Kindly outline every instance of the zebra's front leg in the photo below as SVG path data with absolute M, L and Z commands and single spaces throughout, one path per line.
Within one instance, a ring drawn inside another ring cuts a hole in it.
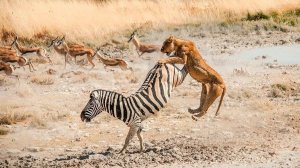
M 140 126 L 137 132 L 137 135 L 140 142 L 140 153 L 142 153 L 144 149 L 143 142 L 143 138 L 141 134 L 142 130 L 142 126 Z
M 134 125 L 132 126 L 130 126 L 130 128 L 126 138 L 125 143 L 122 149 L 119 153 L 125 153 L 125 151 L 127 147 L 129 144 L 130 140 L 132 140 L 132 139 L 137 132 L 139 128 L 140 127 L 138 127 Z

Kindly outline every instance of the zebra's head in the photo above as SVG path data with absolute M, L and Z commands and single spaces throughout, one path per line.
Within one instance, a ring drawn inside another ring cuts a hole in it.
M 100 102 L 100 92 L 96 90 L 94 91 L 92 91 L 90 95 L 90 99 L 85 107 L 82 111 L 80 116 L 82 121 L 85 122 L 90 122 L 92 118 L 93 118 L 99 114 L 103 111 L 103 109 Z

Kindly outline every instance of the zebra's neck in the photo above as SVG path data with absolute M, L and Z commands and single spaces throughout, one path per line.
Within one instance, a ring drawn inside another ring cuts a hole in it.
M 125 103 L 124 104 L 125 97 L 121 94 L 115 92 L 103 90 L 100 90 L 99 93 L 100 99 L 99 97 L 99 102 L 102 106 L 102 110 L 105 111 L 114 117 L 119 119 L 126 123 L 127 121 L 127 115 L 126 111 L 128 110 Z

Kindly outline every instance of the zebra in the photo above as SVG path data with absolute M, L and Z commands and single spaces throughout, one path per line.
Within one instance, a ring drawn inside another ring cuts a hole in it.
M 142 121 L 148 118 L 149 116 L 157 114 L 159 110 L 165 106 L 169 99 L 171 91 L 177 86 L 181 84 L 184 80 L 187 75 L 187 70 L 185 66 L 181 69 L 172 64 L 160 64 L 158 63 L 149 71 L 144 82 L 137 92 L 128 97 L 116 92 L 99 89 L 100 90 L 95 90 L 90 93 L 90 98 L 87 104 L 81 113 L 80 117 L 83 122 L 88 122 L 103 111 L 105 111 L 124 122 L 130 128 L 126 138 L 125 143 L 122 149 L 119 153 L 123 153 L 127 147 L 131 139 L 132 139 L 136 133 L 140 143 L 140 152 L 144 151 L 143 150 L 143 139 L 141 133 L 143 128 L 142 125 Z

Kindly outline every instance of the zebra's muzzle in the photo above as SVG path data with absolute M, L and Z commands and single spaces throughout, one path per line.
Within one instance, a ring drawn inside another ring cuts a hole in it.
M 84 122 L 90 122 L 92 120 L 89 118 L 85 117 L 84 112 L 82 112 L 81 115 L 81 120 Z

